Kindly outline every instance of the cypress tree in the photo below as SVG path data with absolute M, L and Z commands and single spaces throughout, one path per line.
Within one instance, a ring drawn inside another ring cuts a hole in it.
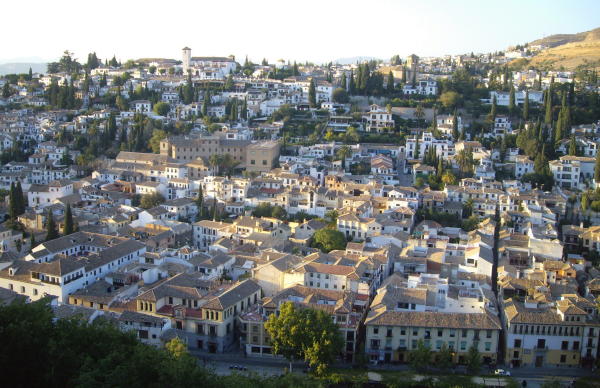
M 572 156 L 577 156 L 577 153 L 576 140 L 574 136 L 571 136 L 569 147 L 568 154 Z
M 562 140 L 563 136 L 563 110 L 561 109 L 559 113 L 559 116 L 555 126 L 554 141 L 556 145 Z
M 46 240 L 44 241 L 49 241 L 58 238 L 59 236 L 55 221 L 53 217 L 53 215 L 50 209 L 49 209 L 47 213 L 46 230 L 47 234 L 46 235 Z
M 460 135 L 458 128 L 458 123 L 457 110 L 455 109 L 453 117 L 453 130 L 452 128 L 453 137 L 454 141 L 458 140 Z
M 9 193 L 9 217 L 11 221 L 15 221 L 16 220 L 17 212 L 17 208 L 18 206 L 15 193 L 15 187 L 14 182 L 11 182 Z
M 347 78 L 345 73 L 342 74 L 341 83 L 341 88 L 344 88 L 342 89 L 347 90 Z
M 529 94 L 528 90 L 526 90 L 524 103 L 523 110 L 523 119 L 526 121 L 528 121 L 529 115 Z
M 497 114 L 497 100 L 495 95 L 494 95 L 492 100 L 492 104 L 490 113 L 491 121 L 494 122 Z
M 354 95 L 356 92 L 356 87 L 353 70 L 351 70 L 348 84 L 348 90 L 351 95 Z
M 514 115 L 516 109 L 515 102 L 515 93 L 514 86 L 511 86 L 509 97 L 509 104 L 508 108 L 509 110 L 509 115 L 512 116 Z
M 594 179 L 596 183 L 596 184 L 600 183 L 600 152 L 597 152 L 595 163 L 594 175 Z
M 243 102 L 240 114 L 241 118 L 245 120 L 248 118 L 248 114 L 247 99 L 245 98 Z
M 30 252 L 36 245 L 35 234 L 32 231 L 30 238 Z
M 552 121 L 552 98 L 550 89 L 549 88 L 546 92 L 545 105 L 545 116 L 544 123 L 547 125 L 551 125 Z
M 308 100 L 311 107 L 316 107 L 317 103 L 316 98 L 316 88 L 314 79 L 311 79 L 309 87 L 308 96 Z
M 575 95 L 574 82 L 570 82 L 569 87 L 568 102 L 570 106 L 574 105 L 575 99 Z
M 63 233 L 65 236 L 73 233 L 74 231 L 74 226 L 71 208 L 69 203 L 67 205 L 65 213 L 65 217 L 64 224 Z
M 24 213 L 26 207 L 25 202 L 25 198 L 23 194 L 22 187 L 20 181 L 17 181 L 17 183 L 15 187 L 15 198 L 17 206 L 16 211 L 17 209 L 17 215 L 20 215 Z
M 388 74 L 387 85 L 387 89 L 390 94 L 394 92 L 394 79 L 392 71 L 391 70 Z
M 436 170 L 438 177 L 441 177 L 443 175 L 444 169 L 443 164 L 443 160 L 442 158 L 438 158 L 437 171 Z
M 197 218 L 198 221 L 204 219 L 205 213 L 204 215 L 203 196 L 203 191 L 202 186 L 199 186 L 198 193 L 198 195 L 195 202 L 198 209 Z
M 414 159 L 420 159 L 420 147 L 418 135 L 415 136 L 417 136 L 416 139 L 415 146 Z

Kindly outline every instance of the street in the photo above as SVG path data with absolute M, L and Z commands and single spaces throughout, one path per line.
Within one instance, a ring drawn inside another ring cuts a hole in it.
M 287 371 L 288 363 L 285 359 L 273 358 L 246 357 L 241 353 L 215 354 L 208 354 L 200 352 L 192 352 L 192 354 L 199 358 L 199 364 L 213 370 L 216 374 L 223 375 L 234 373 L 246 374 L 251 372 L 267 376 L 281 375 Z M 520 384 L 525 380 L 528 388 L 536 388 L 547 382 L 555 380 L 560 382 L 564 387 L 568 387 L 577 378 L 589 376 L 593 376 L 593 372 L 588 369 L 572 368 L 522 367 L 518 368 L 507 369 L 515 380 Z M 396 365 L 385 364 L 376 366 L 369 365 L 368 371 L 410 371 L 410 366 L 406 364 Z M 302 373 L 306 366 L 304 362 L 294 362 L 293 373 Z M 247 371 L 230 370 L 231 365 L 237 365 L 246 367 Z M 335 367 L 344 369 L 351 368 L 351 364 L 339 364 Z M 482 373 L 493 373 L 483 368 Z

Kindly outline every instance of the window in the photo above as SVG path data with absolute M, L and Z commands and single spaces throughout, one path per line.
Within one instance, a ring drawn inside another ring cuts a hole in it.
M 443 336 L 443 330 L 438 329 L 437 334 L 438 338 L 439 337 Z
M 562 341 L 561 346 L 561 350 L 568 350 L 568 341 Z
M 514 342 L 514 347 L 516 348 L 520 348 L 521 346 L 521 340 L 519 339 L 515 339 Z
M 373 326 L 373 334 L 377 335 L 379 333 L 379 329 L 376 325 L 374 328 Z
M 462 351 L 466 350 L 466 346 L 467 342 L 465 341 L 461 341 L 460 344 L 460 350 L 464 350 Z
M 573 344 L 573 350 L 579 350 L 579 341 L 574 341 Z
M 389 328 L 388 327 L 386 337 L 392 337 L 392 330 L 393 329 Z
M 561 354 L 560 359 L 560 363 L 565 363 L 566 361 L 566 356 L 565 354 Z
M 484 343 L 485 349 L 485 351 L 490 351 L 491 349 L 491 342 L 486 342 Z

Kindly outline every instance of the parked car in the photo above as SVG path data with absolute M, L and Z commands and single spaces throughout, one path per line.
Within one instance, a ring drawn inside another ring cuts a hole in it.
M 511 375 L 510 371 L 507 371 L 503 369 L 496 369 L 494 372 L 495 375 L 507 376 L 511 376 Z

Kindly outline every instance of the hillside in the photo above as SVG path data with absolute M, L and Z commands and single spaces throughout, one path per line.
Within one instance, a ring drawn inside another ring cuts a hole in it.
M 600 69 L 600 27 L 593 30 L 576 34 L 562 34 L 552 35 L 529 43 L 530 46 L 539 44 L 548 46 L 549 48 L 542 51 L 529 60 L 519 60 L 513 61 L 513 65 L 527 65 L 527 67 L 545 68 L 556 70 L 574 70 L 579 67 L 583 67 L 589 69 Z
M 550 48 L 571 43 L 580 42 L 588 40 L 596 40 L 600 39 L 600 28 L 592 30 L 575 34 L 559 34 L 551 35 L 547 37 L 530 42 L 529 45 L 542 45 L 547 46 Z

